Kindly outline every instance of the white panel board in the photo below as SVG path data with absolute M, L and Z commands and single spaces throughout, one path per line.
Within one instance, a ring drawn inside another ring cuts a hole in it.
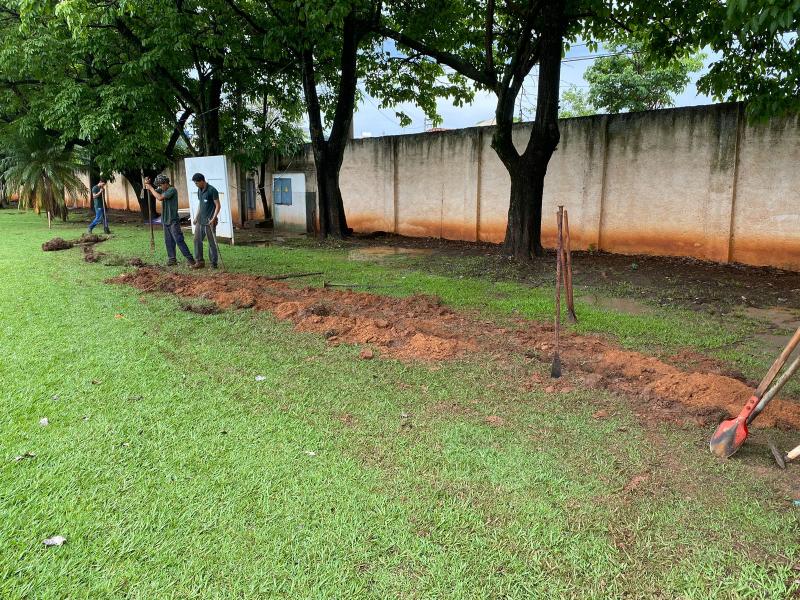
M 274 204 L 275 197 L 273 193 L 273 219 L 276 228 L 280 229 L 300 231 L 306 232 L 307 220 L 306 198 L 305 173 L 282 173 L 273 175 L 272 189 L 274 190 L 275 180 L 283 178 L 291 180 L 291 188 L 292 204 L 288 205 Z
M 231 198 L 226 159 L 222 154 L 217 156 L 197 157 L 185 158 L 186 178 L 191 215 L 197 214 L 199 204 L 196 184 L 190 179 L 194 173 L 202 173 L 209 184 L 216 188 L 219 193 L 221 208 L 218 219 L 218 224 L 216 230 L 216 236 L 223 238 L 228 238 L 233 242 L 234 234 L 230 202 Z

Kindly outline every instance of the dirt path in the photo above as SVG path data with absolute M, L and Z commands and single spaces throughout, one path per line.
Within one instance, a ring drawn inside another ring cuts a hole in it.
M 359 292 L 316 288 L 297 288 L 261 277 L 241 274 L 220 274 L 209 276 L 194 276 L 153 268 L 142 268 L 111 279 L 110 283 L 127 284 L 146 292 L 163 292 L 186 298 L 204 299 L 222 309 L 250 308 L 269 311 L 280 319 L 292 321 L 297 331 L 319 333 L 332 344 L 345 343 L 365 345 L 361 358 L 368 359 L 375 354 L 402 360 L 438 361 L 452 359 L 476 352 L 490 352 L 499 360 L 510 351 L 549 363 L 552 350 L 552 327 L 519 319 L 511 327 L 502 327 L 473 313 L 452 311 L 431 295 L 394 298 Z M 724 367 L 699 355 L 694 367 L 682 368 L 643 354 L 624 350 L 614 343 L 598 336 L 565 335 L 562 344 L 562 361 L 566 371 L 586 386 L 623 392 L 630 398 L 637 415 L 646 420 L 691 422 L 704 426 L 738 412 L 749 397 L 752 387 L 724 371 Z M 758 426 L 800 429 L 800 404 L 776 398 L 758 419 Z M 544 380 L 537 374 L 524 384 L 553 391 L 570 386 L 568 381 Z M 677 362 L 687 364 L 694 355 L 684 353 Z

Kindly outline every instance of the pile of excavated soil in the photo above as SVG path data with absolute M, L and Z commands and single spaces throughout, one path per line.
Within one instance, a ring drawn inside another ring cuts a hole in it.
M 94 263 L 99 262 L 106 255 L 103 253 L 95 253 L 92 245 L 83 245 L 84 260 L 85 262 Z
M 42 244 L 42 250 L 46 252 L 51 251 L 56 251 L 68 249 L 72 248 L 74 244 L 73 242 L 67 241 L 59 237 L 56 237 Z
M 345 343 L 360 344 L 376 349 L 380 356 L 409 360 L 441 361 L 456 358 L 470 352 L 491 352 L 498 360 L 509 353 L 517 353 L 549 362 L 552 356 L 553 327 L 521 320 L 509 327 L 500 327 L 473 314 L 452 311 L 434 297 L 418 295 L 402 298 L 394 298 L 359 292 L 334 290 L 329 288 L 293 288 L 284 283 L 244 274 L 225 274 L 203 277 L 168 272 L 146 267 L 114 278 L 109 282 L 130 285 L 147 292 L 166 292 L 185 298 L 204 299 L 222 309 L 250 308 L 269 311 L 280 319 L 292 321 L 297 331 L 319 333 L 332 344 Z M 753 391 L 748 384 L 726 373 L 711 361 L 698 362 L 696 368 L 682 368 L 643 354 L 624 350 L 600 336 L 567 335 L 562 336 L 561 359 L 567 373 L 581 378 L 588 387 L 605 388 L 625 393 L 631 397 L 634 409 L 641 418 L 663 421 L 688 422 L 706 425 L 738 413 Z M 800 404 L 776 398 L 756 421 L 762 427 L 800 428 Z M 527 383 L 556 391 L 569 383 L 537 380 Z
M 79 245 L 90 245 L 100 243 L 106 241 L 108 237 L 95 234 L 83 233 L 78 239 L 74 241 L 74 244 Z
M 68 241 L 58 237 L 51 239 L 42 245 L 42 251 L 55 251 L 69 249 L 76 245 L 84 246 L 84 252 L 93 245 L 99 243 L 106 241 L 108 237 L 101 236 L 94 234 L 83 233 L 77 240 Z M 85 254 L 84 258 L 88 262 L 97 262 Z

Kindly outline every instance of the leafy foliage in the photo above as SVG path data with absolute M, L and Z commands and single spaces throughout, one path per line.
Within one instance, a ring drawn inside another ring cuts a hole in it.
M 686 47 L 709 48 L 715 53 L 709 72 L 699 79 L 697 88 L 719 100 L 746 102 L 749 115 L 755 119 L 800 112 L 800 47 L 797 42 L 800 28 L 800 2 L 796 0 L 693 0 L 687 1 L 669 0 L 665 2 L 651 4 L 656 16 L 652 27 L 645 31 L 635 31 L 636 37 L 652 52 L 663 57 L 675 57 Z
M 796 0 L 739 0 L 727 3 L 727 9 L 720 5 L 703 32 L 703 41 L 723 56 L 711 66 L 710 72 L 698 82 L 699 89 L 720 99 L 748 101 L 748 112 L 756 118 L 800 112 L 800 46 L 797 41 L 800 30 L 800 2 Z
M 65 217 L 64 205 L 66 196 L 75 201 L 80 194 L 86 194 L 86 187 L 77 174 L 88 166 L 83 151 L 67 149 L 56 139 L 48 135 L 43 129 L 39 128 L 33 132 L 7 133 L 2 139 L 4 156 L 0 161 L 0 170 L 6 185 L 11 189 L 18 190 L 20 208 L 32 208 L 37 212 L 44 210 L 51 216 L 59 212 Z
M 559 114 L 559 118 L 569 118 L 576 117 L 595 115 L 599 111 L 590 103 L 588 92 L 582 90 L 576 86 L 572 85 L 562 93 Z
M 689 82 L 690 74 L 701 70 L 705 55 L 698 53 L 674 57 L 670 60 L 656 60 L 645 52 L 642 44 L 634 40 L 623 40 L 609 46 L 610 55 L 596 59 L 583 76 L 589 84 L 588 92 L 582 92 L 576 86 L 567 90 L 561 97 L 570 107 L 560 111 L 561 116 L 581 116 L 601 112 L 616 113 L 630 111 L 643 111 L 674 106 L 675 95 L 681 93 Z

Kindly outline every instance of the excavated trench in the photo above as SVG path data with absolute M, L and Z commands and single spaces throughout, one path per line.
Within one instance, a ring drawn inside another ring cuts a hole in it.
M 507 328 L 472 313 L 455 311 L 446 307 L 436 297 L 417 295 L 401 299 L 360 292 L 321 288 L 294 288 L 285 283 L 247 274 L 219 274 L 211 276 L 193 276 L 147 267 L 113 278 L 108 282 L 129 285 L 146 292 L 160 292 L 215 304 L 220 310 L 248 308 L 270 312 L 279 319 L 291 321 L 297 331 L 317 333 L 324 336 L 330 344 L 347 343 L 367 346 L 381 356 L 407 361 L 442 361 L 465 356 L 469 353 L 488 352 L 497 357 L 512 352 L 549 362 L 551 358 L 553 327 L 520 319 Z M 708 358 L 685 353 L 675 358 L 678 363 L 694 362 L 694 367 L 681 367 L 664 360 L 623 349 L 613 342 L 598 336 L 568 334 L 562 337 L 562 362 L 568 372 L 586 386 L 622 392 L 631 399 L 635 413 L 642 419 L 707 425 L 738 412 L 750 396 L 753 387 L 726 371 L 724 366 Z M 800 429 L 800 404 L 776 398 L 757 420 L 758 426 Z M 535 374 L 523 385 L 563 390 L 567 382 L 554 383 Z

